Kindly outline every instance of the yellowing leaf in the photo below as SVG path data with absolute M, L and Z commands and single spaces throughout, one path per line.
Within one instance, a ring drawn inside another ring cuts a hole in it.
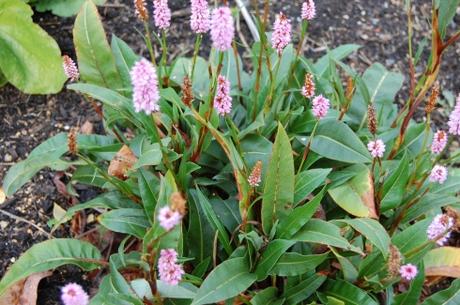
M 432 250 L 428 252 L 424 259 L 425 270 L 426 276 L 444 276 L 449 277 L 460 278 L 460 248 L 450 247 L 441 247 Z

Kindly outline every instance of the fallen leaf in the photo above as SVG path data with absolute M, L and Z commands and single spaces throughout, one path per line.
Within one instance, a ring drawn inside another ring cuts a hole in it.
M 460 278 L 460 248 L 450 247 L 439 247 L 441 248 L 436 248 L 427 253 L 424 259 L 425 272 L 426 276 L 442 276 L 449 277 Z
M 92 123 L 87 120 L 86 120 L 82 126 L 81 125 L 80 131 L 82 134 L 89 135 L 93 133 L 94 129 L 94 127 Z
M 108 170 L 108 174 L 123 180 L 127 178 L 127 173 L 133 166 L 137 161 L 136 157 L 132 151 L 128 146 L 124 145 L 117 153 L 110 163 Z
M 0 187 L 0 204 L 4 203 L 6 199 L 6 196 L 4 192 L 3 188 Z
M 39 283 L 42 279 L 51 275 L 52 273 L 50 270 L 45 272 L 36 273 L 31 275 L 27 278 L 17 282 L 6 291 L 0 298 L 0 305 L 36 305 L 37 299 L 37 292 Z
M 66 210 L 62 208 L 59 204 L 55 203 L 53 205 L 53 218 L 59 221 L 63 220 L 66 214 Z
M 58 192 L 65 197 L 69 197 L 70 195 L 67 190 L 67 187 L 65 183 L 60 180 L 64 177 L 64 173 L 62 172 L 56 172 L 54 176 L 53 177 L 53 182 L 56 187 Z

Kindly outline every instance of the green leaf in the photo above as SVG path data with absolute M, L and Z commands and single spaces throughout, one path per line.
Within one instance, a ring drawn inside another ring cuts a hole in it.
M 184 299 L 192 299 L 196 296 L 196 292 L 198 289 L 194 286 L 188 283 L 180 283 L 176 286 L 172 286 L 162 281 L 157 281 L 157 288 L 159 293 L 161 297 L 165 298 Z
M 62 66 L 62 61 L 60 49 L 56 42 L 43 29 L 33 22 L 31 17 L 33 12 L 29 6 L 22 1 L 19 0 L 1 1 L 0 6 L 0 68 L 1 72 L 8 81 L 20 90 L 29 94 L 45 94 L 56 93 L 60 91 L 66 79 Z
M 73 30 L 74 43 L 77 55 L 80 73 L 82 80 L 92 84 L 114 89 L 119 89 L 122 87 L 121 80 L 116 67 L 115 61 L 106 38 L 105 32 L 96 7 L 91 0 L 87 0 L 82 6 L 81 10 L 77 16 Z
M 290 210 L 294 200 L 294 189 L 295 181 L 294 164 L 292 150 L 289 138 L 281 124 L 279 124 L 277 134 L 273 148 L 271 159 L 269 165 L 262 198 L 262 223 L 264 232 L 268 234 L 276 220 L 284 218 Z
M 81 166 L 77 168 L 77 170 L 73 173 L 72 177 L 72 181 L 94 186 L 98 187 L 103 188 L 107 181 L 105 179 L 94 167 L 87 165 L 83 166 Z
M 343 209 L 352 215 L 360 217 L 378 218 L 375 206 L 374 195 L 374 188 L 372 176 L 368 167 L 362 164 L 356 164 L 346 170 L 357 172 L 355 176 L 344 184 L 328 190 L 329 194 L 336 203 Z
M 437 210 L 445 206 L 453 204 L 460 202 L 460 198 L 453 196 L 449 196 L 437 194 L 432 194 L 428 193 L 427 195 L 423 196 L 421 200 L 417 204 L 410 208 L 408 210 L 402 221 L 403 223 L 408 222 L 422 215 L 424 215 L 433 210 Z
M 277 289 L 274 287 L 269 287 L 259 292 L 250 300 L 250 304 L 255 305 L 281 305 L 284 301 L 284 299 L 277 299 L 276 297 L 277 293 Z
M 285 219 L 281 221 L 277 229 L 276 234 L 278 238 L 290 238 L 302 228 L 311 218 L 318 209 L 324 196 L 326 188 L 322 188 L 324 189 L 319 193 L 309 202 L 301 206 L 294 209 Z
M 0 71 L 0 88 L 4 86 L 4 85 L 8 83 L 8 81 L 3 74 L 1 70 Z
M 155 144 L 148 143 L 143 149 L 143 150 L 140 155 L 138 161 L 134 164 L 133 168 L 136 169 L 145 166 L 153 165 L 157 165 L 161 163 L 162 159 L 162 154 L 159 143 L 153 143 Z
M 360 47 L 359 45 L 355 44 L 347 44 L 337 47 L 337 48 L 330 51 L 324 56 L 322 57 L 315 63 L 314 68 L 318 77 L 324 74 L 327 70 L 331 59 L 335 61 L 339 61 L 345 58 L 355 51 L 359 49 Z
M 426 299 L 425 300 L 422 304 L 423 305 L 456 305 L 460 303 L 460 279 L 456 279 L 458 280 L 453 281 L 451 285 L 448 289 L 440 291 L 432 295 Z
M 291 239 L 297 241 L 315 243 L 333 246 L 352 251 L 358 253 L 363 253 L 360 249 L 353 246 L 344 238 L 341 236 L 339 228 L 335 225 L 331 223 L 322 220 L 316 219 L 311 219 L 299 232 L 294 235 Z
M 294 202 L 296 205 L 307 198 L 307 196 L 313 192 L 317 188 L 325 183 L 328 175 L 332 169 L 311 169 L 313 170 L 304 171 L 297 175 L 296 178 L 295 187 Z
M 419 271 L 416 277 L 411 283 L 410 287 L 408 291 L 400 294 L 395 297 L 393 302 L 392 305 L 415 305 L 419 304 L 418 300 L 419 300 L 422 290 L 425 278 L 424 268 L 422 267 L 423 268 L 419 268 L 418 267 Z
M 410 226 L 403 231 L 396 234 L 392 237 L 392 243 L 397 246 L 401 253 L 405 256 L 410 252 L 422 245 L 427 243 L 428 239 L 426 234 L 420 234 L 420 232 L 426 232 L 428 227 L 431 222 L 431 219 L 425 219 Z M 431 246 L 429 245 L 423 249 L 419 249 L 416 254 L 417 256 L 422 257 L 424 256 L 426 252 Z M 411 260 L 415 260 L 412 256 Z
M 377 221 L 372 219 L 361 218 L 359 219 L 345 219 L 337 220 L 337 222 L 342 222 L 347 224 L 364 236 L 381 251 L 385 258 L 389 253 L 390 238 L 387 232 L 383 226 Z
M 329 279 L 326 284 L 323 288 L 323 292 L 327 295 L 331 296 L 337 299 L 343 301 L 347 305 L 378 305 L 378 302 L 373 299 L 364 291 L 348 282 L 341 280 L 333 280 Z
M 268 276 L 270 272 L 277 262 L 280 257 L 295 243 L 294 241 L 279 239 L 270 242 L 267 247 L 264 251 L 256 267 L 255 272 L 259 281 L 264 279 Z
M 153 217 L 155 212 L 155 208 L 158 201 L 159 191 L 159 187 L 160 183 L 158 178 L 149 171 L 145 169 L 141 168 L 138 172 L 138 177 L 139 189 L 143 204 L 145 213 L 152 224 L 154 220 Z
M 116 36 L 112 35 L 111 47 L 117 69 L 120 75 L 123 87 L 125 90 L 130 91 L 131 86 L 131 82 L 130 71 L 131 69 L 139 58 L 139 56 L 135 54 L 133 50 L 122 40 Z
M 103 103 L 114 108 L 115 110 L 125 111 L 133 108 L 131 101 L 127 98 L 117 93 L 116 91 L 103 87 L 97 85 L 80 83 L 72 84 L 67 86 L 67 88 L 81 93 L 86 94 Z
M 282 255 L 275 266 L 270 273 L 280 276 L 296 276 L 301 275 L 309 271 L 313 270 L 319 265 L 323 262 L 329 257 L 329 253 L 307 255 L 303 255 L 298 253 L 293 252 L 291 253 L 286 253 Z
M 314 274 L 310 277 L 302 281 L 298 284 L 286 290 L 284 294 L 286 298 L 285 304 L 292 305 L 300 304 L 301 302 L 305 300 L 317 291 L 327 278 L 326 276 Z
M 116 209 L 103 214 L 98 217 L 99 222 L 105 227 L 112 231 L 120 233 L 130 234 L 135 236 L 139 238 L 143 238 L 147 230 L 150 226 L 148 219 L 142 209 Z
M 402 203 L 402 200 L 405 193 L 406 185 L 408 181 L 410 175 L 409 166 L 409 159 L 406 153 L 403 157 L 399 162 L 397 166 L 394 167 L 392 172 L 388 178 L 385 181 L 383 185 L 383 195 L 381 201 L 381 211 L 383 212 L 396 207 Z
M 448 26 L 452 21 L 456 14 L 458 6 L 459 6 L 460 2 L 460 0 L 443 0 L 439 1 L 439 23 L 438 27 L 442 40 L 446 37 L 447 28 Z
M 442 247 L 433 249 L 426 254 L 424 258 L 425 272 L 427 276 L 442 276 L 449 277 L 460 278 L 460 248 L 450 247 Z
M 63 17 L 68 17 L 72 16 L 76 14 L 80 11 L 81 7 L 85 0 L 40 0 L 34 4 L 38 12 L 51 11 L 55 15 Z M 100 5 L 104 4 L 105 0 L 92 0 L 95 4 Z
M 30 154 L 26 160 L 19 162 L 11 167 L 8 171 L 3 181 L 3 189 L 7 197 L 12 195 L 27 182 L 38 172 L 45 167 L 52 167 L 60 162 L 60 157 L 68 151 L 67 142 L 67 133 L 60 133 L 50 138 L 35 148 Z
M 193 300 L 192 305 L 208 304 L 225 300 L 235 296 L 244 291 L 256 280 L 256 275 L 250 273 L 248 264 L 245 258 L 240 257 L 225 261 L 216 267 L 206 278 L 202 284 Z
M 74 239 L 52 239 L 50 240 L 36 244 L 24 253 L 8 270 L 0 282 L 0 296 L 4 293 L 8 287 L 34 273 L 40 272 L 56 268 L 63 265 L 70 264 L 75 265 L 86 271 L 92 271 L 101 265 L 96 261 L 101 259 L 101 255 L 98 249 L 89 243 Z
M 312 141 L 311 150 L 328 159 L 340 161 L 348 163 L 366 163 L 371 161 L 369 153 L 365 146 L 348 125 L 340 121 L 328 119 L 329 120 L 322 120 L 319 124 L 316 134 Z

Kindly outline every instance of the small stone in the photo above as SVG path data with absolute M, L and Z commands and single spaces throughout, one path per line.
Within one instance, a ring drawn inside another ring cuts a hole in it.
M 7 229 L 7 226 L 10 224 L 6 221 L 0 221 L 0 227 L 3 231 L 6 227 Z
M 6 153 L 4 157 L 4 161 L 7 162 L 12 162 L 13 158 L 10 154 Z

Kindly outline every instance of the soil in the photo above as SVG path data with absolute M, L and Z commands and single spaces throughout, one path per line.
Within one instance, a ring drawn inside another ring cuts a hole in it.
M 316 58 L 324 54 L 327 49 L 346 43 L 356 43 L 363 46 L 358 52 L 350 57 L 348 63 L 362 73 L 372 62 L 380 62 L 390 70 L 403 72 L 407 76 L 407 40 L 406 15 L 403 9 L 403 0 L 355 0 L 351 1 L 333 0 L 317 0 L 318 16 L 311 24 L 305 52 L 309 57 Z M 44 140 L 61 131 L 68 131 L 71 127 L 80 126 L 86 121 L 92 122 L 97 127 L 101 123 L 92 108 L 75 93 L 65 90 L 56 95 L 40 96 L 30 96 L 21 93 L 11 86 L 0 88 L 0 182 L 10 165 L 26 158 L 29 152 Z M 0 278 L 4 273 L 7 267 L 32 245 L 48 238 L 43 233 L 24 221 L 31 222 L 49 232 L 47 221 L 52 217 L 54 203 L 68 209 L 72 202 L 57 191 L 53 178 L 56 174 L 44 169 L 10 199 L 0 206 L 0 252 L 2 256 L 0 263 Z M 136 29 L 142 28 L 134 13 L 131 0 L 114 0 L 99 8 L 108 36 L 115 34 L 127 42 L 136 52 L 146 55 L 147 51 Z M 189 1 L 181 0 L 169 0 L 173 14 L 172 27 L 168 35 L 168 39 L 171 50 L 171 57 L 191 55 L 193 51 L 194 38 L 189 29 L 189 12 L 187 8 Z M 48 33 L 56 39 L 63 53 L 75 57 L 71 30 L 75 18 L 62 18 L 47 14 L 37 14 L 33 17 Z M 68 281 L 84 282 L 79 272 L 68 268 L 61 268 L 51 277 L 42 281 L 40 287 L 39 304 L 59 304 L 57 287 Z M 460 43 L 449 50 L 445 56 L 440 76 L 441 87 L 446 91 L 457 92 L 460 87 L 460 80 L 457 76 L 459 68 Z M 429 25 L 431 0 L 414 1 L 416 14 L 414 18 L 416 42 L 429 35 Z M 274 2 L 272 12 L 282 11 L 291 16 L 298 16 L 300 1 L 283 0 Z M 243 35 L 249 43 L 252 39 L 242 19 L 238 35 Z M 436 118 L 441 124 L 445 119 L 446 109 L 440 109 Z M 68 228 L 55 232 L 55 236 L 68 236 Z M 460 26 L 460 18 L 458 14 L 451 27 L 454 28 Z M 404 88 L 397 99 L 403 100 L 407 92 Z M 210 47 L 204 47 L 201 52 L 204 57 Z M 85 201 L 92 194 L 85 194 L 80 200 Z M 205 46 L 209 46 L 209 38 L 204 40 Z M 298 26 L 298 19 L 293 23 Z

